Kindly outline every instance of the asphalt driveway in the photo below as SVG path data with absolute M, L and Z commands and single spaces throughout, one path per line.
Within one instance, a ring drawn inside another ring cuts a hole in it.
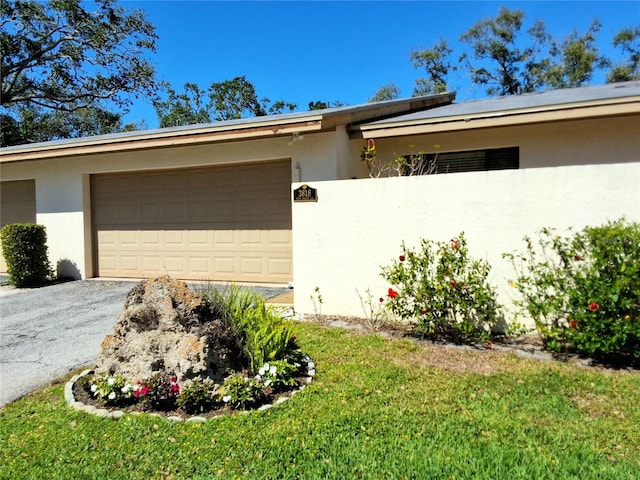
M 16 289 L 5 286 L 0 287 L 0 407 L 19 398 L 76 368 L 92 364 L 97 358 L 100 344 L 106 335 L 111 333 L 123 306 L 127 294 L 136 282 L 87 280 L 59 284 L 35 289 Z M 287 288 L 256 288 L 251 289 L 268 298 L 283 293 Z

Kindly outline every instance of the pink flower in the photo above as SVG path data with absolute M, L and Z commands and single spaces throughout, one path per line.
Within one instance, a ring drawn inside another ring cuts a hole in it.
M 180 389 L 180 387 L 177 382 L 177 378 L 176 376 L 172 376 L 170 379 L 170 384 L 169 386 L 170 392 L 175 394 L 179 393 Z
M 488 342 L 486 345 L 486 348 L 491 349 L 493 348 L 493 346 L 492 342 Z
M 404 262 L 405 261 L 405 257 L 404 255 L 400 255 L 399 258 L 400 262 Z
M 398 296 L 398 292 L 393 289 L 394 288 L 389 288 L 388 290 L 388 294 L 387 294 L 389 298 L 395 298 Z
M 594 312 L 598 310 L 599 309 L 599 305 L 597 302 L 593 302 L 589 305 L 588 309 L 592 312 Z
M 150 388 L 149 386 L 143 385 L 142 386 L 140 380 L 137 385 L 141 385 L 134 388 L 134 397 L 140 397 L 144 396 L 149 392 Z

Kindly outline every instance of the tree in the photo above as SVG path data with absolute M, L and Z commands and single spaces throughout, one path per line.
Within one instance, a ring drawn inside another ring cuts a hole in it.
M 400 88 L 394 83 L 388 83 L 377 90 L 373 97 L 369 99 L 369 103 L 384 101 L 393 100 L 399 98 L 400 94 Z
M 197 84 L 187 82 L 184 86 L 184 93 L 177 92 L 167 84 L 163 84 L 168 98 L 164 100 L 155 100 L 154 105 L 159 122 L 160 128 L 187 125 L 211 122 L 211 117 L 207 103 L 206 95 L 206 91 L 201 89 Z
M 621 49 L 623 53 L 628 56 L 628 60 L 624 63 L 618 63 L 613 65 L 607 76 L 607 82 L 611 83 L 635 80 L 640 80 L 640 25 L 630 28 L 625 28 L 616 34 L 613 40 L 614 47 Z
M 248 116 L 265 116 L 267 113 L 263 106 L 258 99 L 253 84 L 242 76 L 220 82 L 213 82 L 209 88 L 209 95 L 212 111 L 215 112 L 213 119 L 220 121 L 237 119 Z
M 248 117 L 255 117 L 292 111 L 296 108 L 296 104 L 280 100 L 273 102 L 266 98 L 259 100 L 253 84 L 243 76 L 220 82 L 213 82 L 206 90 L 201 88 L 196 83 L 185 83 L 183 93 L 176 92 L 168 83 L 163 85 L 167 97 L 163 100 L 159 99 L 154 102 L 154 107 L 161 127 L 169 127 L 238 119 Z
M 595 69 L 604 67 L 608 62 L 599 53 L 595 43 L 597 34 L 601 27 L 599 20 L 594 20 L 585 34 L 579 35 L 575 30 L 561 42 L 553 41 L 550 51 L 551 55 L 557 59 L 549 68 L 547 74 L 547 84 L 553 88 L 569 88 L 581 86 L 589 82 Z
M 46 111 L 42 108 L 26 107 L 17 107 L 13 109 L 14 117 L 9 115 L 0 115 L 2 133 L 1 146 L 6 146 L 48 141 L 65 138 L 73 138 L 144 129 L 145 125 L 141 123 L 130 123 L 123 126 L 121 114 L 95 108 L 85 108 L 71 113 L 59 111 Z
M 308 111 L 341 107 L 346 105 L 342 102 L 338 101 L 310 101 L 308 104 Z
M 4 147 L 12 145 L 16 145 L 26 143 L 23 139 L 19 124 L 12 116 L 5 114 L 0 114 L 0 146 Z
M 449 57 L 453 51 L 448 45 L 445 39 L 441 39 L 432 49 L 418 50 L 413 50 L 410 55 L 410 59 L 413 63 L 414 68 L 425 68 L 428 77 L 415 80 L 414 92 L 414 96 L 425 95 L 437 93 L 445 93 L 448 89 L 448 83 L 447 78 L 451 72 L 458 69 L 450 64 Z
M 131 103 L 131 96 L 153 95 L 156 89 L 153 66 L 144 59 L 145 53 L 155 51 L 156 36 L 153 27 L 140 12 L 128 12 L 117 5 L 115 0 L 95 0 L 95 10 L 87 10 L 86 3 L 79 0 L 50 0 L 46 3 L 30 0 L 0 0 L 0 44 L 2 52 L 1 70 L 2 82 L 0 101 L 3 116 L 12 118 L 13 122 L 3 118 L 3 124 L 11 124 L 13 134 L 3 136 L 3 142 L 11 144 L 114 132 L 122 130 L 121 117 Z M 110 112 L 115 106 L 121 113 Z
M 70 111 L 99 106 L 106 102 L 122 106 L 130 104 L 130 94 L 154 94 L 154 68 L 143 58 L 146 51 L 155 51 L 155 29 L 140 12 L 127 13 L 112 0 L 95 0 L 97 10 L 87 11 L 79 0 L 49 0 L 45 5 L 32 0 L 0 0 L 1 25 L 0 40 L 2 51 L 2 92 L 0 104 L 5 107 L 20 104 L 34 105 L 55 110 Z
M 265 111 L 267 111 L 269 115 L 273 115 L 285 113 L 289 113 L 293 112 L 297 108 L 297 104 L 289 102 L 283 100 L 279 100 L 272 103 L 268 98 L 264 98 L 260 101 Z
M 522 49 L 517 46 L 520 42 L 520 34 L 523 24 L 524 13 L 520 10 L 512 11 L 505 7 L 501 7 L 498 17 L 479 21 L 459 38 L 472 48 L 472 58 L 478 61 L 480 66 L 474 66 L 469 60 L 469 55 L 463 54 L 459 60 L 467 62 L 473 82 L 487 86 L 487 94 L 492 95 L 512 95 L 535 91 L 544 85 L 547 61 L 538 59 L 541 49 L 548 40 L 543 23 L 539 21 L 527 32 L 533 41 L 527 47 Z

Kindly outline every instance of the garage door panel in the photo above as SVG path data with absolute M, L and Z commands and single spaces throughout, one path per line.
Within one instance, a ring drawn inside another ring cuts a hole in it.
M 0 182 L 0 228 L 7 224 L 18 223 L 36 223 L 35 180 L 22 180 L 20 181 L 6 181 Z M 7 273 L 7 268 L 1 252 L 2 250 L 0 243 L 0 273 Z
M 236 281 L 286 282 L 292 279 L 292 255 L 290 185 L 290 161 L 282 161 L 268 164 L 215 167 L 181 171 L 103 175 L 92 177 L 95 237 L 97 241 L 97 269 L 100 276 L 119 276 L 148 277 L 167 273 L 182 278 Z

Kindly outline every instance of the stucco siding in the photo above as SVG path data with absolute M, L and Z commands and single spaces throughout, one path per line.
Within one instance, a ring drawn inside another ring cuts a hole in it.
M 105 173 L 130 172 L 250 163 L 279 160 L 285 158 L 291 158 L 291 179 L 303 181 L 330 180 L 340 178 L 338 170 L 347 171 L 338 163 L 348 161 L 343 156 L 339 156 L 337 142 L 349 143 L 343 134 L 338 139 L 335 132 L 305 134 L 302 140 L 291 142 L 292 137 L 203 145 L 185 146 L 128 152 L 98 154 L 2 164 L 0 172 L 3 181 L 13 180 L 36 179 L 36 221 L 45 225 L 48 237 L 49 255 L 54 267 L 60 262 L 62 273 L 89 278 L 95 274 L 92 263 L 93 241 L 91 227 L 90 175 Z
M 398 256 L 403 240 L 410 246 L 418 246 L 420 238 L 446 241 L 464 230 L 472 256 L 483 258 L 492 266 L 491 281 L 498 289 L 500 301 L 510 310 L 515 293 L 507 283 L 515 274 L 501 254 L 524 248 L 523 236 L 535 234 L 541 227 L 552 226 L 561 230 L 599 224 L 625 215 L 628 220 L 640 221 L 640 162 L 619 164 L 575 166 L 424 176 L 310 183 L 318 192 L 318 203 L 293 203 L 293 224 L 295 308 L 298 312 L 313 314 L 314 308 L 311 298 L 317 286 L 323 298 L 322 313 L 365 316 L 358 294 L 364 297 L 368 288 L 375 300 L 384 296 L 389 286 L 380 276 L 380 267 Z
M 379 158 L 393 160 L 397 155 L 421 152 L 442 152 L 511 147 L 520 147 L 520 168 L 536 168 L 552 166 L 632 162 L 640 160 L 640 136 L 637 132 L 640 127 L 640 116 L 634 115 L 624 117 L 596 119 L 472 130 L 434 134 L 427 134 L 379 139 L 375 140 Z M 351 140 L 360 149 L 366 145 L 366 140 Z

